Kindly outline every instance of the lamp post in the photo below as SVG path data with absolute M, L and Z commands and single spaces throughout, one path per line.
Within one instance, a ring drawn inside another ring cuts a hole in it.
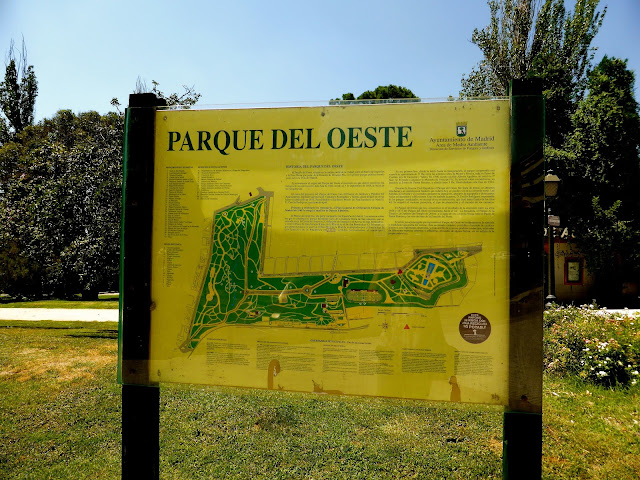
M 544 180 L 545 184 L 545 196 L 547 203 L 547 226 L 549 253 L 548 260 L 548 294 L 546 298 L 546 306 L 548 307 L 556 301 L 555 290 L 554 245 L 554 226 L 559 226 L 559 217 L 551 215 L 551 200 L 557 196 L 559 186 L 561 179 L 550 170 L 549 170 Z

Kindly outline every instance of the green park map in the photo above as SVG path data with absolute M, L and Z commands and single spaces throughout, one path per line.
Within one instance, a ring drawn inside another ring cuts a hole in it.
M 464 259 L 481 252 L 481 246 L 429 249 L 415 249 L 412 258 L 403 265 L 385 269 L 365 269 L 277 274 L 264 274 L 267 219 L 272 193 L 260 189 L 258 194 L 244 202 L 238 202 L 214 212 L 210 259 L 195 308 L 188 335 L 180 349 L 185 353 L 193 351 L 205 335 L 214 329 L 229 326 L 299 327 L 343 330 L 350 328 L 350 309 L 357 307 L 404 307 L 433 308 L 444 293 L 466 287 L 470 281 Z

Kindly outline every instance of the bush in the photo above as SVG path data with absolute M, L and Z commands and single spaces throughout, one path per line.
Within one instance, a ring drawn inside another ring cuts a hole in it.
M 544 313 L 544 366 L 548 372 L 574 375 L 596 384 L 607 386 L 620 386 L 636 385 L 640 380 L 640 315 L 612 313 L 592 305 L 577 307 L 573 306 L 567 307 L 555 306 Z

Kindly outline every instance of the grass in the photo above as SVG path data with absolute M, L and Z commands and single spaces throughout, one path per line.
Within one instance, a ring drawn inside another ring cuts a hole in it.
M 640 389 L 612 389 L 600 386 L 587 385 L 577 378 L 551 378 L 547 376 L 544 389 L 545 397 L 544 436 L 543 440 L 545 456 L 544 468 L 549 478 L 628 479 L 640 478 Z
M 343 398 L 270 392 L 234 391 L 172 387 L 167 389 L 162 411 L 162 470 L 164 478 L 257 478 L 272 479 L 307 478 L 376 479 L 401 478 L 501 478 L 501 410 L 488 407 L 456 407 L 383 399 Z
M 163 385 L 161 389 L 161 479 L 205 478 L 254 479 L 393 479 L 397 478 L 446 479 L 501 479 L 501 458 L 502 412 L 500 408 L 371 398 L 337 397 L 258 391 Z M 28 322 L 0 321 L 0 478 L 33 479 L 118 478 L 120 469 L 120 387 L 115 384 L 117 345 L 117 323 Z M 548 377 L 545 382 L 544 449 L 543 459 L 544 479 L 627 479 L 640 477 L 639 389 L 617 390 L 588 386 L 577 380 Z
M 120 444 L 118 429 L 120 415 L 119 388 L 112 380 L 117 351 L 117 325 L 101 323 L 31 322 L 6 322 L 0 322 L 0 430 L 2 448 L 0 448 L 0 478 L 36 479 L 73 478 L 116 478 L 118 473 Z
M 100 294 L 97 301 L 83 301 L 79 299 L 65 300 L 54 299 L 50 300 L 26 301 L 14 301 L 9 297 L 0 298 L 0 308 L 52 308 L 75 309 L 118 309 L 119 305 L 119 298 L 117 293 L 115 294 Z

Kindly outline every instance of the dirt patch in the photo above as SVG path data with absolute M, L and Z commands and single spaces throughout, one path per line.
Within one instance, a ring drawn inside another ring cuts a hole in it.
M 18 365 L 8 365 L 0 369 L 0 378 L 14 379 L 19 382 L 24 382 L 45 377 L 53 378 L 58 383 L 72 381 L 78 379 L 89 379 L 94 378 L 98 370 L 110 365 L 114 365 L 117 360 L 117 346 L 106 346 L 105 348 L 91 349 L 81 352 L 74 351 L 55 354 L 42 349 L 26 349 L 16 354 L 22 357 L 27 356 L 37 357 L 25 361 Z
M 562 466 L 568 463 L 568 459 L 559 457 L 557 456 L 549 455 L 544 457 L 544 462 L 556 467 L 558 466 Z
M 488 445 L 490 450 L 495 454 L 499 456 L 503 455 L 503 443 L 502 439 L 494 438 L 496 437 L 492 437 L 489 439 L 489 443 Z
M 20 351 L 16 353 L 16 355 L 25 356 L 40 354 L 47 352 L 47 350 L 45 349 L 32 348 L 28 348 Z

